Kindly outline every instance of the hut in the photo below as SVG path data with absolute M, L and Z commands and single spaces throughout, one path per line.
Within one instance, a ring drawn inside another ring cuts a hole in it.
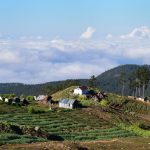
M 60 108 L 64 108 L 73 109 L 77 107 L 77 101 L 73 99 L 69 100 L 70 99 L 61 99 L 59 102 L 59 106 Z
M 36 99 L 37 102 L 43 104 L 51 104 L 52 97 L 47 95 L 39 95 Z

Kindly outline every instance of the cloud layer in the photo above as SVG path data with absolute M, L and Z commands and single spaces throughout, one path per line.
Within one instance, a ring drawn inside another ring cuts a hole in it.
M 144 39 L 150 38 L 150 29 L 146 26 L 141 26 L 141 27 L 133 29 L 133 31 L 125 35 L 122 35 L 121 38 L 126 39 L 132 38 L 131 39 L 133 38 Z
M 82 33 L 80 37 L 80 38 L 84 39 L 88 39 L 92 38 L 93 35 L 96 30 L 97 29 L 95 29 L 92 27 L 88 27 L 85 32 Z
M 133 29 L 130 33 L 116 37 L 109 33 L 106 38 L 93 40 L 92 37 L 93 33 L 97 30 L 89 26 L 83 34 L 76 40 L 66 40 L 62 38 L 49 39 L 45 39 L 40 36 L 32 38 L 22 37 L 17 39 L 7 38 L 3 38 L 1 35 L 0 42 L 0 82 L 14 82 L 33 83 L 37 83 L 60 80 L 71 78 L 89 78 L 92 74 L 98 75 L 104 71 L 116 66 L 120 64 L 137 63 L 143 64 L 144 63 L 150 63 L 150 31 L 148 27 L 141 27 Z

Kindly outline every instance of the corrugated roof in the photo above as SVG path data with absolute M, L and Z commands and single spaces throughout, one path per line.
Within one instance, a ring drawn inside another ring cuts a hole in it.
M 70 100 L 68 101 L 71 105 L 72 104 L 77 100 Z
M 73 100 L 64 99 L 62 99 L 58 102 L 66 104 L 72 104 L 77 100 L 71 99 Z

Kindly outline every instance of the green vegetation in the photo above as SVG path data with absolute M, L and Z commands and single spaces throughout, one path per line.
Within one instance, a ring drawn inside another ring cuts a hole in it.
M 58 100 L 62 98 L 74 98 L 72 94 L 74 89 L 75 88 L 78 86 L 72 86 L 70 87 L 69 87 L 63 90 L 57 92 L 52 95 L 52 97 L 54 100 Z
M 45 113 L 47 111 L 42 108 L 40 108 L 33 106 L 29 106 L 28 108 L 28 112 L 31 113 L 35 113 L 36 114 L 41 113 Z
M 145 90 L 148 86 L 148 85 L 150 78 L 150 72 L 147 65 L 146 65 L 139 67 L 136 71 L 132 72 L 130 76 L 129 77 L 129 82 L 130 80 L 129 85 L 130 89 L 131 87 L 132 92 L 135 97 L 139 96 L 140 97 L 142 96 L 144 99 L 145 95 Z M 141 93 L 141 89 L 142 87 L 142 91 Z
M 96 85 L 96 79 L 95 75 L 92 75 L 89 80 L 89 83 L 90 87 L 95 87 Z
M 108 98 L 107 100 L 110 106 L 113 106 L 117 108 L 123 110 L 121 111 L 129 113 L 133 112 L 136 113 L 134 112 L 138 113 L 149 114 L 150 112 L 150 105 L 148 105 L 142 102 L 135 100 L 131 100 L 126 97 L 122 97 L 118 95 L 110 93 L 109 95 L 108 93 Z
M 43 142 L 47 141 L 47 140 L 43 138 L 35 137 L 27 135 L 21 135 L 10 133 L 1 133 L 0 136 L 0 145 L 7 144 L 22 144 L 26 143 L 39 142 Z
M 130 125 L 127 125 L 123 123 L 119 123 L 121 124 L 118 124 L 118 128 L 119 127 L 125 130 L 134 132 L 135 134 L 141 136 L 146 137 L 150 137 L 150 130 L 148 131 L 141 128 L 139 123 L 134 124 Z
M 89 116 L 87 112 L 80 110 L 74 110 L 70 111 L 57 111 L 38 114 L 22 113 L 16 113 L 15 115 L 10 113 L 0 114 L 0 120 L 3 122 L 14 123 L 18 123 L 16 124 L 32 127 L 38 126 L 44 131 L 45 131 L 50 134 L 56 135 L 60 137 L 65 140 L 84 140 L 82 141 L 88 140 L 109 139 L 118 137 L 122 137 L 135 136 L 137 135 L 131 131 L 127 131 L 115 126 L 101 118 L 102 119 L 95 117 L 97 116 L 90 115 Z
M 121 92 L 122 90 L 124 95 L 129 95 L 133 94 L 133 90 L 135 90 L 135 85 L 132 84 L 132 87 L 129 79 L 131 75 L 132 74 L 138 70 L 141 66 L 137 65 L 124 65 L 112 69 L 105 72 L 96 77 L 94 75 L 89 79 L 69 80 L 53 82 L 43 83 L 45 84 L 29 85 L 17 83 L 12 83 L 0 84 L 0 90 L 2 94 L 9 93 L 13 93 L 17 95 L 25 94 L 23 95 L 27 96 L 25 95 L 31 95 L 48 94 L 50 95 L 57 92 L 67 88 L 68 87 L 72 86 L 85 85 L 93 85 L 100 89 L 104 90 L 104 91 L 116 93 L 121 95 Z M 146 84 L 145 88 L 146 88 L 145 92 L 145 96 L 149 96 L 150 94 L 150 87 L 147 83 L 148 80 L 146 80 L 145 84 Z M 123 72 L 126 73 L 122 79 L 124 79 L 121 81 L 125 81 L 127 82 L 122 82 L 122 84 L 119 84 L 118 82 L 120 78 L 120 77 Z M 148 65 L 147 64 L 147 68 L 150 72 L 150 66 Z M 142 86 L 142 81 L 140 85 Z M 134 76 L 135 77 L 136 73 Z
M 109 106 L 108 105 L 108 101 L 104 99 L 100 102 L 100 106 L 105 107 Z
M 123 137 L 135 137 L 139 136 L 150 137 L 149 124 L 145 124 L 146 121 L 138 118 L 136 114 L 150 114 L 150 106 L 138 101 L 127 99 L 129 98 L 110 93 L 107 98 L 99 102 L 80 96 L 75 97 L 72 95 L 73 89 L 77 86 L 72 86 L 64 90 L 56 93 L 52 95 L 56 100 L 62 97 L 73 98 L 77 98 L 79 103 L 84 107 L 72 110 L 55 108 L 52 108 L 52 111 L 49 111 L 49 107 L 42 104 L 37 104 L 32 100 L 32 96 L 28 97 L 32 103 L 28 106 L 12 106 L 0 101 L 0 121 L 3 123 L 21 126 L 28 128 L 32 128 L 39 127 L 43 132 L 53 136 L 58 140 L 81 141 L 104 140 Z M 47 137 L 43 138 L 36 137 L 36 134 L 34 137 L 29 135 L 12 133 L 9 129 L 8 131 L 2 132 L 2 136 L 0 136 L 0 144 L 13 143 L 27 143 L 41 141 L 47 141 Z

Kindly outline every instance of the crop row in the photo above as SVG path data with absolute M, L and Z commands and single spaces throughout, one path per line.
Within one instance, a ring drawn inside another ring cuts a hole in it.
M 7 133 L 1 133 L 0 136 L 0 145 L 8 143 L 6 144 L 16 144 L 14 143 L 19 144 L 27 143 L 36 142 L 43 142 L 48 140 L 45 139 L 36 137 L 24 135 L 13 134 Z

